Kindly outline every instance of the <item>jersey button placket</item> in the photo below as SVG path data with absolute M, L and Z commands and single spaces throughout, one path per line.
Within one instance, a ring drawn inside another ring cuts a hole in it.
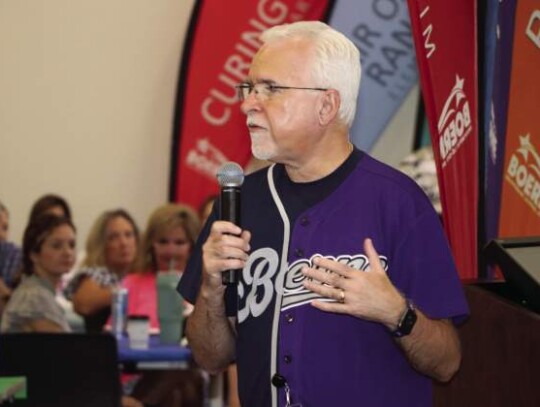
M 298 258 L 303 258 L 305 253 L 303 249 L 301 248 L 296 248 L 294 251 L 295 256 Z M 307 216 L 303 216 L 300 220 L 300 224 L 302 227 L 306 227 L 308 226 L 310 222 L 308 217 Z

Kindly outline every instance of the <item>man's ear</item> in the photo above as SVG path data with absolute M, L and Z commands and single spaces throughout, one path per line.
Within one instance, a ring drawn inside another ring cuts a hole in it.
M 319 111 L 319 121 L 321 125 L 327 125 L 333 121 L 337 117 L 339 110 L 341 102 L 340 96 L 338 90 L 330 89 L 325 91 L 325 95 L 321 99 L 321 103 Z

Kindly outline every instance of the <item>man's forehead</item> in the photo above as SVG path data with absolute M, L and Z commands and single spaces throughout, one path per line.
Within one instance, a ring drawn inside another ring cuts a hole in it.
M 298 42 L 290 42 L 281 41 L 277 43 L 266 44 L 257 52 L 252 61 L 249 71 L 247 81 L 255 83 L 263 82 L 270 83 L 278 83 L 284 80 L 299 77 L 305 77 L 308 70 L 309 63 L 307 62 L 309 49 L 300 47 Z

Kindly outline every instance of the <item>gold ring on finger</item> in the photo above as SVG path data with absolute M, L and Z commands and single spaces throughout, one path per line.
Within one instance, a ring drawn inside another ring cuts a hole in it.
M 339 292 L 340 294 L 339 302 L 343 304 L 344 302 L 345 304 L 345 291 L 342 289 L 341 288 Z

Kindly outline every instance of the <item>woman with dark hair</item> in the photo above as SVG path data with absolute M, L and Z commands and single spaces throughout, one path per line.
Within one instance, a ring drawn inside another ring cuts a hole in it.
M 131 215 L 125 209 L 117 209 L 104 212 L 95 222 L 89 233 L 86 244 L 86 256 L 82 264 L 82 268 L 77 272 L 66 288 L 66 297 L 73 301 L 74 310 L 85 318 L 86 330 L 90 332 L 98 332 L 102 330 L 110 314 L 113 292 L 125 275 L 133 269 L 139 241 L 139 233 L 137 225 Z
M 47 214 L 38 217 L 26 227 L 23 239 L 23 280 L 14 292 L 5 309 L 1 324 L 1 332 L 46 333 L 69 333 L 70 329 L 62 307 L 55 301 L 55 289 L 60 281 L 62 275 L 71 269 L 75 261 L 75 228 L 70 219 L 52 214 Z M 121 403 L 122 407 L 144 407 L 139 401 L 131 397 L 122 396 Z
M 23 279 L 21 283 L 13 293 L 4 311 L 1 326 L 1 332 L 69 332 L 70 328 L 62 308 L 55 300 L 55 290 L 63 274 L 68 272 L 72 268 L 75 261 L 75 228 L 68 218 L 51 215 L 45 215 L 37 218 L 27 226 L 23 238 L 22 263 Z
M 71 210 L 66 200 L 62 197 L 58 195 L 52 194 L 47 194 L 38 199 L 33 205 L 30 213 L 29 224 L 33 222 L 37 218 L 45 214 L 52 214 L 58 216 L 64 217 L 71 220 L 72 218 Z

